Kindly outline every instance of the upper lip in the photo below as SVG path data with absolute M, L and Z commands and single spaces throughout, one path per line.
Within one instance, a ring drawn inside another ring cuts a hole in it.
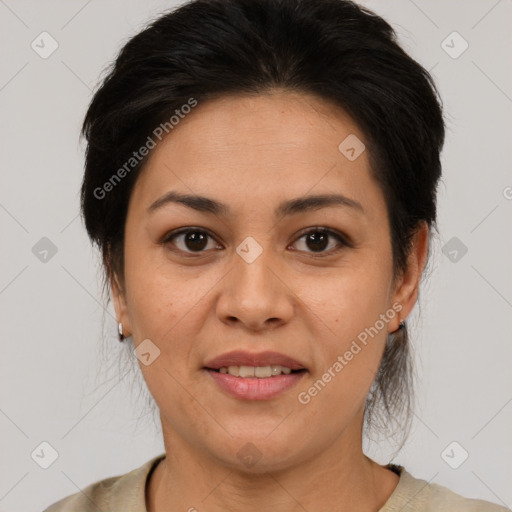
M 306 369 L 305 366 L 298 361 L 290 357 L 280 353 L 271 351 L 266 351 L 257 353 L 253 353 L 245 351 L 234 351 L 225 353 L 210 360 L 205 363 L 204 367 L 210 369 L 218 370 L 219 368 L 233 366 L 246 366 L 259 367 L 276 365 L 280 365 L 295 370 Z

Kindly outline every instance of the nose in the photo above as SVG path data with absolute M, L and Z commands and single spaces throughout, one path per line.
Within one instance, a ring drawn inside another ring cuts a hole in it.
M 231 325 L 238 324 L 252 331 L 263 331 L 283 325 L 290 321 L 294 313 L 294 295 L 280 274 L 278 266 L 270 253 L 271 249 L 266 248 L 256 260 L 249 263 L 235 253 L 232 269 L 222 281 L 223 287 L 217 302 L 217 315 L 222 322 Z

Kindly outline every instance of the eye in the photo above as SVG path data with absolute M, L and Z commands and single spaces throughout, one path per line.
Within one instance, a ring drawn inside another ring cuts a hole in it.
M 326 228 L 316 227 L 302 234 L 290 248 L 304 252 L 308 252 L 318 257 L 327 256 L 337 252 L 343 247 L 351 247 L 350 241 L 344 236 L 332 230 Z M 171 244 L 176 250 L 191 255 L 204 253 L 209 250 L 223 248 L 209 232 L 203 229 L 197 228 L 185 228 L 167 234 L 161 242 L 165 245 Z
M 298 238 L 294 245 L 296 245 L 295 250 L 311 252 L 318 256 L 326 256 L 336 252 L 344 246 L 350 246 L 350 243 L 340 234 L 325 228 L 318 228 L 318 227 L 308 231 Z
M 191 254 L 192 253 L 202 253 L 209 249 L 222 248 L 210 234 L 205 230 L 194 228 L 187 228 L 168 234 L 164 239 L 162 243 L 165 244 L 172 244 L 180 251 Z

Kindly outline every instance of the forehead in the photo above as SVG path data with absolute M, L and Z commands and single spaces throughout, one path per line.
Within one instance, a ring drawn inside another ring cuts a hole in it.
M 261 206 L 271 201 L 280 201 L 285 198 L 302 196 L 308 193 L 328 193 L 337 192 L 358 197 L 361 203 L 366 195 L 367 201 L 380 192 L 370 173 L 368 154 L 364 151 L 355 159 L 349 159 L 343 151 L 343 140 L 358 141 L 362 145 L 356 149 L 360 151 L 365 141 L 364 135 L 353 120 L 339 107 L 313 96 L 281 91 L 275 91 L 266 94 L 228 96 L 198 104 L 151 152 L 145 167 L 138 179 L 132 197 L 136 196 L 136 204 L 147 205 L 171 189 L 217 198 L 225 202 L 242 206 L 252 199 Z

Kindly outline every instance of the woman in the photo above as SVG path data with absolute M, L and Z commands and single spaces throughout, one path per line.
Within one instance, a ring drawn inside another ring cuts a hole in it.
M 363 428 L 401 423 L 405 435 L 410 408 L 407 318 L 415 304 L 436 217 L 436 188 L 441 172 L 439 155 L 444 141 L 444 125 L 435 87 L 428 73 L 399 47 L 390 25 L 372 13 L 346 0 L 196 0 L 156 20 L 126 44 L 89 107 L 82 130 L 88 142 L 81 208 L 89 236 L 100 249 L 119 324 L 119 340 L 133 343 L 146 384 L 159 409 L 166 452 L 127 474 L 105 479 L 49 507 L 46 512 L 105 510 L 138 512 L 172 510 L 326 510 L 497 511 L 506 509 L 480 500 L 466 499 L 441 486 L 416 479 L 400 465 L 380 465 L 362 453 Z

